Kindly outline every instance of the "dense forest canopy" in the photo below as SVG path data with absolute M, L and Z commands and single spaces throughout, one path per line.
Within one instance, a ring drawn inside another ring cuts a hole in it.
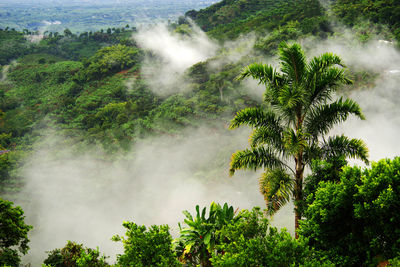
M 400 114 L 398 110 L 400 11 L 397 1 L 238 0 L 204 1 L 191 5 L 192 10 L 176 1 L 168 9 L 164 5 L 148 10 L 150 18 L 173 18 L 162 26 L 142 27 L 126 14 L 131 4 L 128 0 L 117 6 L 104 2 L 82 4 L 76 17 L 69 14 L 78 2 L 74 1 L 60 7 L 55 14 L 65 13 L 69 23 L 46 25 L 29 25 L 27 9 L 16 18 L 24 3 L 8 6 L 0 12 L 0 203 L 5 208 L 0 211 L 0 264 L 17 265 L 23 253 L 28 255 L 21 262 L 50 266 L 109 266 L 112 261 L 117 266 L 182 266 L 227 266 L 248 264 L 252 266 L 358 266 L 390 261 L 395 267 L 398 262 L 398 217 L 393 211 L 398 209 L 399 165 L 397 136 Z M 280 146 L 280 165 L 293 168 L 286 155 L 293 155 L 297 164 L 300 155 L 305 157 L 303 184 L 297 184 L 296 204 L 298 239 L 294 239 L 292 212 L 284 210 L 273 218 L 254 206 L 263 206 L 266 199 L 270 214 L 292 199 L 293 180 L 280 169 L 270 170 L 264 148 L 272 142 Z M 264 149 L 252 166 L 250 161 L 232 162 L 231 171 L 243 168 L 260 168 L 268 174 L 257 182 L 260 173 L 240 172 L 228 180 L 230 155 L 246 147 L 248 130 L 229 131 L 229 123 L 250 110 L 259 110 L 250 140 L 250 150 Z M 298 62 L 305 62 L 305 73 L 314 73 L 304 83 L 294 79 L 288 64 L 278 65 L 292 58 L 281 54 L 286 44 L 287 50 L 298 46 Z M 258 120 L 272 109 L 281 117 L 283 129 L 278 135 L 274 135 Z M 307 100 L 301 92 L 317 92 L 320 87 L 328 90 L 316 97 L 331 108 L 307 110 Z M 284 121 L 292 122 L 288 109 L 299 107 L 316 121 L 299 115 L 293 131 L 287 130 Z M 371 166 L 357 167 L 361 162 L 348 162 L 344 156 L 359 156 L 368 163 L 367 151 L 359 139 L 364 139 L 370 151 Z M 365 113 L 366 122 L 350 121 L 341 128 L 330 127 L 347 119 L 348 112 L 363 118 Z M 111 15 L 87 22 L 81 18 L 99 13 Z M 262 84 L 239 78 L 253 75 Z M 328 148 L 347 144 L 346 149 L 331 151 Z M 47 21 L 41 8 L 39 13 L 31 14 Z M 327 139 L 328 132 L 343 138 Z M 329 64 L 334 65 L 325 72 L 319 71 Z M 148 2 L 137 1 L 145 10 Z M 289 226 L 289 230 L 277 230 L 283 225 Z M 118 243 L 121 247 L 118 256 L 115 247 Z M 340 95 L 354 100 L 339 100 Z M 27 8 L 36 2 L 25 2 Z M 118 228 L 122 224 L 125 237 Z M 116 244 L 108 242 L 112 235 Z M 19 253 L 14 245 L 22 246 Z M 103 248 L 111 259 L 102 254 Z M 16 237 L 11 241 L 3 236 Z

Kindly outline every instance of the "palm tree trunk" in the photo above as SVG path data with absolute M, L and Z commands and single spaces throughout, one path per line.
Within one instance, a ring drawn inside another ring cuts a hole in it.
M 298 239 L 298 235 L 297 231 L 299 227 L 299 222 L 301 219 L 300 205 L 303 197 L 302 198 L 303 180 L 303 171 L 304 173 L 303 158 L 301 154 L 297 156 L 295 160 L 296 162 L 295 183 L 294 187 L 295 215 L 295 238 Z

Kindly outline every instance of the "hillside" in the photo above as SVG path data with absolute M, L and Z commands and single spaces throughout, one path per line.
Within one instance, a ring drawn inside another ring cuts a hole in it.
M 335 35 L 333 16 L 352 26 L 361 44 L 378 35 L 389 39 L 398 33 L 396 18 L 399 9 L 391 2 L 377 1 L 364 12 L 365 3 L 361 2 L 363 9 L 342 1 L 331 1 L 327 10 L 316 0 L 290 1 L 252 0 L 248 1 L 225 0 L 199 11 L 190 10 L 186 14 L 211 38 L 220 42 L 236 40 L 241 35 L 253 33 L 256 37 L 251 51 L 237 53 L 243 49 L 241 43 L 235 48 L 222 48 L 213 57 L 189 67 L 170 87 L 179 86 L 180 79 L 190 81 L 176 92 L 161 95 L 154 91 L 151 78 L 142 71 L 164 63 L 156 60 L 148 66 L 146 59 L 158 56 L 138 46 L 132 35 L 138 30 L 127 27 L 75 34 L 67 29 L 63 33 L 49 32 L 42 36 L 27 30 L 23 32 L 7 29 L 0 30 L 0 61 L 3 74 L 0 84 L 2 101 L 0 107 L 2 111 L 0 133 L 0 144 L 2 149 L 12 151 L 2 155 L 0 191 L 7 192 L 17 191 L 21 180 L 17 171 L 22 159 L 41 135 L 39 129 L 50 126 L 63 132 L 82 149 L 88 144 L 97 146 L 106 151 L 111 159 L 122 151 L 128 151 L 132 143 L 152 136 L 167 135 L 177 135 L 187 127 L 196 127 L 207 121 L 219 120 L 226 123 L 236 111 L 255 104 L 256 100 L 247 87 L 235 80 L 243 66 L 266 55 L 274 54 L 280 42 L 311 37 L 321 41 Z M 169 26 L 173 35 L 191 39 L 194 33 L 189 22 L 182 18 Z M 358 70 L 351 75 L 360 82 L 355 87 L 370 85 L 376 74 Z M 388 26 L 391 32 L 385 31 Z
M 325 32 L 330 30 L 328 24 L 327 19 L 324 15 L 325 11 L 317 0 L 298 1 L 294 0 L 290 1 L 278 0 L 279 1 L 269 0 L 252 0 L 248 1 L 232 0 L 225 0 L 214 5 L 199 11 L 190 11 L 186 12 L 186 16 L 192 19 L 205 31 L 212 37 L 220 40 L 235 39 L 241 35 L 253 32 L 264 35 L 268 32 L 275 30 L 292 22 L 299 22 L 298 27 L 302 34 Z
M 247 1 L 233 0 L 225 0 L 206 8 L 198 11 L 193 10 L 186 12 L 185 16 L 191 19 L 205 31 L 211 37 L 221 41 L 236 39 L 251 32 L 256 34 L 258 38 L 255 48 L 267 53 L 276 48 L 280 41 L 294 40 L 308 36 L 317 36 L 324 39 L 333 34 L 338 22 L 358 30 L 366 41 L 375 34 L 385 32 L 382 26 L 388 27 L 392 38 L 400 41 L 400 27 L 399 20 L 400 12 L 398 3 L 394 1 L 383 0 L 377 1 L 346 1 L 336 0 L 328 1 L 308 0 L 298 1 L 294 0 L 290 1 L 254 0 Z

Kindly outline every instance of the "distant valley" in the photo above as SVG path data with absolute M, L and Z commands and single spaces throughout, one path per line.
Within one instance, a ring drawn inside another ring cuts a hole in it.
M 67 28 L 74 32 L 93 31 L 109 28 L 126 26 L 128 24 L 131 26 L 139 26 L 145 24 L 153 24 L 162 21 L 174 21 L 188 10 L 193 9 L 197 10 L 210 5 L 216 0 L 205 0 L 201 1 L 187 0 L 168 0 L 164 1 L 158 0 L 152 1 L 134 0 L 112 1 L 59 1 L 44 0 L 34 1 L 7 1 L 0 1 L 0 28 L 14 28 L 18 30 L 26 29 L 32 31 L 62 31 Z

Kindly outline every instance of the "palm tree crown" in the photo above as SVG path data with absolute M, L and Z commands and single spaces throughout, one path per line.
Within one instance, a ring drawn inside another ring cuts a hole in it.
M 331 53 L 326 53 L 307 62 L 304 52 L 298 44 L 289 45 L 283 42 L 279 48 L 280 72 L 269 65 L 254 63 L 244 68 L 238 79 L 243 79 L 250 76 L 257 80 L 266 87 L 263 106 L 259 107 L 246 108 L 238 112 L 230 124 L 231 130 L 245 124 L 252 127 L 253 131 L 249 139 L 251 148 L 236 152 L 232 156 L 230 167 L 231 176 L 238 169 L 255 169 L 264 168 L 265 171 L 260 179 L 260 189 L 265 198 L 268 212 L 272 215 L 293 197 L 295 204 L 295 229 L 301 217 L 298 205 L 302 198 L 304 168 L 314 159 L 321 159 L 339 156 L 358 158 L 368 163 L 368 151 L 363 141 L 356 139 L 350 139 L 343 135 L 326 137 L 333 126 L 346 120 L 351 113 L 363 120 L 364 118 L 359 105 L 351 99 L 332 99 L 332 95 L 339 85 L 352 83 L 345 75 L 345 67 L 340 57 Z

